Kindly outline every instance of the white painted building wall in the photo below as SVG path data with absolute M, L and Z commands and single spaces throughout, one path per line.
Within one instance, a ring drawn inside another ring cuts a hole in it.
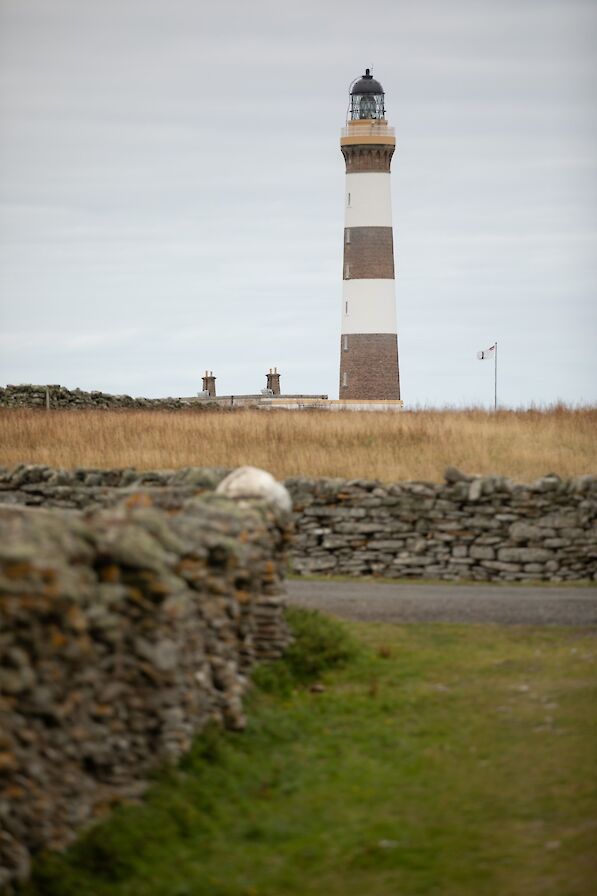
M 360 172 L 346 174 L 345 199 L 345 227 L 363 227 L 377 226 L 392 227 L 390 174 L 383 172 Z
M 343 281 L 342 322 L 341 334 L 396 333 L 397 329 L 395 294 L 395 281 L 391 279 L 356 279 Z

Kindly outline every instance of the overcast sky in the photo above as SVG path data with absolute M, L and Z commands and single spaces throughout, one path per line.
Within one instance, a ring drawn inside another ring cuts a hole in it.
M 492 404 L 493 365 L 476 361 L 476 351 L 499 341 L 499 398 L 507 404 L 597 401 L 596 64 L 597 4 L 591 0 L 342 0 L 254 0 L 247 2 L 189 0 L 0 0 L 0 383 L 38 382 L 150 396 L 195 394 L 204 368 L 214 369 L 220 394 L 259 391 L 270 366 L 281 368 L 283 391 L 338 393 L 344 170 L 339 144 L 350 82 L 368 66 L 385 87 L 388 119 L 398 135 L 392 176 L 399 350 L 403 396 L 407 404 Z

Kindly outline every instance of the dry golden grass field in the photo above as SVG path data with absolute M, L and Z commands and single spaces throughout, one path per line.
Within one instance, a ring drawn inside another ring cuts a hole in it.
M 597 408 L 572 409 L 556 405 L 543 411 L 421 410 L 393 413 L 258 411 L 213 412 L 0 410 L 0 465 L 11 466 L 20 463 L 36 463 L 64 467 L 135 467 L 139 469 L 178 468 L 184 466 L 234 466 L 250 464 L 270 470 L 278 478 L 294 475 L 375 478 L 385 481 L 409 479 L 441 480 L 446 467 L 452 464 L 470 473 L 500 473 L 521 481 L 530 481 L 551 471 L 563 476 L 597 472 Z

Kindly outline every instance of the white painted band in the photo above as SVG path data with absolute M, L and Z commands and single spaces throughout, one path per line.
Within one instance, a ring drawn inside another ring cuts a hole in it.
M 395 293 L 395 281 L 391 279 L 357 279 L 343 281 L 342 320 L 342 334 L 397 333 Z
M 392 227 L 390 180 L 390 174 L 383 172 L 361 172 L 346 174 L 345 197 L 345 227 L 376 226 Z

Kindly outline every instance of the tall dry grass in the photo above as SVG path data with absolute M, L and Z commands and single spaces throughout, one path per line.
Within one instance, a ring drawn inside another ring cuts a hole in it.
M 176 468 L 189 465 L 234 467 L 245 463 L 265 468 L 280 478 L 293 475 L 375 478 L 387 481 L 406 479 L 440 480 L 447 465 L 454 465 L 468 472 L 503 474 L 524 482 L 553 471 L 565 477 L 597 471 L 597 408 L 573 409 L 559 406 L 543 411 L 421 410 L 396 413 L 241 411 L 232 412 L 74 411 L 0 410 L 0 465 L 9 466 L 24 462 L 66 467 L 135 467 L 139 469 Z

